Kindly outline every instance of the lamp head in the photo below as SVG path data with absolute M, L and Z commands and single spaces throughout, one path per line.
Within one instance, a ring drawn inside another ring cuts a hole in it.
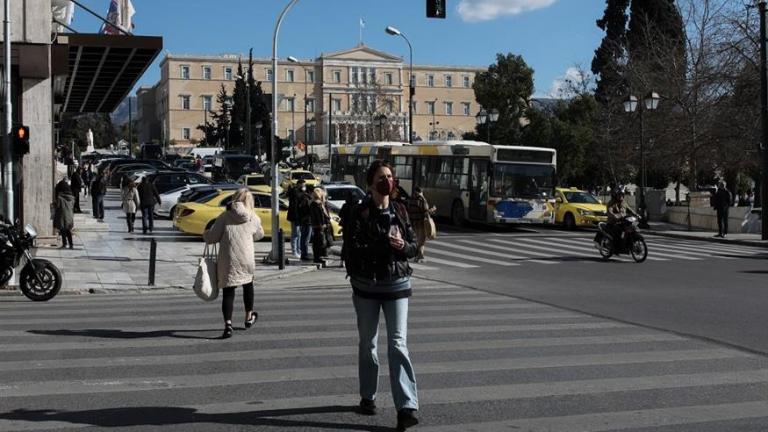
M 477 124 L 482 125 L 486 123 L 488 118 L 488 115 L 486 110 L 485 109 L 481 109 L 476 116 L 476 118 Z
M 494 123 L 498 121 L 499 116 L 499 112 L 497 108 L 496 110 L 495 108 L 491 110 L 489 114 L 489 120 Z
M 648 110 L 656 110 L 658 107 L 660 100 L 661 99 L 659 94 L 653 91 L 652 91 L 645 97 L 644 101 L 645 107 Z
M 401 35 L 401 32 L 396 28 L 392 26 L 387 26 L 385 30 L 386 33 L 390 35 L 397 36 Z
M 634 95 L 629 95 L 629 96 L 623 103 L 625 112 L 630 113 L 634 112 L 637 110 L 638 100 Z

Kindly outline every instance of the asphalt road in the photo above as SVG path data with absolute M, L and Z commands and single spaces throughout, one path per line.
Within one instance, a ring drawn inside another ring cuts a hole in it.
M 768 251 L 764 248 L 675 239 L 650 235 L 646 236 L 649 246 L 649 260 L 638 264 L 627 258 L 602 262 L 592 242 L 593 232 L 586 230 L 572 232 L 545 228 L 499 229 L 471 228 L 462 230 L 442 225 L 440 239 L 428 245 L 426 266 L 433 267 L 417 273 L 428 280 L 448 282 L 481 290 L 524 298 L 599 316 L 706 339 L 768 355 Z M 508 261 L 519 265 L 507 266 L 478 259 Z M 505 255 L 518 255 L 519 259 L 504 258 Z M 437 260 L 454 262 L 440 264 Z M 548 265 L 537 261 L 552 261 Z

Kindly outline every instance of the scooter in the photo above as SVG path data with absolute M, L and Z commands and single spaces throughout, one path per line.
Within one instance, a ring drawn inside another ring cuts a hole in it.
M 19 222 L 12 224 L 7 221 L 0 221 L 0 286 L 4 285 L 12 278 L 14 270 L 23 263 L 19 277 L 19 287 L 23 294 L 28 298 L 34 301 L 47 301 L 57 295 L 61 288 L 63 279 L 60 270 L 51 262 L 45 259 L 33 258 L 30 249 L 34 248 L 34 242 L 38 235 L 32 224 L 22 228 Z
M 603 259 L 607 261 L 612 255 L 630 254 L 635 262 L 640 263 L 646 260 L 648 253 L 648 249 L 644 239 L 637 229 L 639 222 L 637 218 L 633 216 L 624 217 L 619 223 L 621 236 L 618 240 L 614 238 L 616 233 L 610 229 L 608 224 L 604 222 L 598 223 L 598 231 L 594 239 L 595 246 L 598 250 Z

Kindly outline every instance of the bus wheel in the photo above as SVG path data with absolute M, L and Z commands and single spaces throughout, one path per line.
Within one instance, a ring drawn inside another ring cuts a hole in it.
M 452 207 L 451 216 L 452 223 L 456 226 L 460 227 L 465 225 L 466 221 L 465 219 L 464 210 L 463 204 L 458 200 L 453 203 Z
M 563 224 L 564 222 L 564 227 L 569 230 L 573 230 L 576 228 L 576 224 L 574 216 L 570 213 L 566 213 L 564 217 Z

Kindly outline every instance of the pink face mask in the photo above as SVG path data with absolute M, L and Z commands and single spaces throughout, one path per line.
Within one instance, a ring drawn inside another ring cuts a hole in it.
M 390 178 L 385 178 L 381 180 L 376 184 L 376 190 L 379 194 L 387 196 L 391 194 L 395 187 L 395 180 Z

